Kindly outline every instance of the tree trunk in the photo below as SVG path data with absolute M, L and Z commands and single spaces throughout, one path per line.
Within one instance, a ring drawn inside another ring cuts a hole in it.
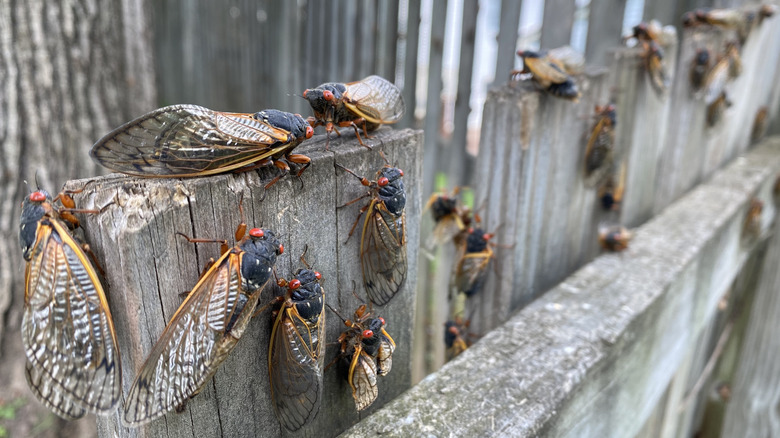
M 64 426 L 32 397 L 23 376 L 24 358 L 19 331 L 23 304 L 23 262 L 18 244 L 19 206 L 22 198 L 38 186 L 53 193 L 68 179 L 97 175 L 101 170 L 88 156 L 89 147 L 105 133 L 127 120 L 153 108 L 156 98 L 151 51 L 151 37 L 143 0 L 80 1 L 48 2 L 40 0 L 10 0 L 0 2 L 0 157 L 0 284 L 0 376 L 0 408 L 12 408 L 13 417 L 0 423 L 0 431 L 13 436 L 94 435 L 94 418 Z

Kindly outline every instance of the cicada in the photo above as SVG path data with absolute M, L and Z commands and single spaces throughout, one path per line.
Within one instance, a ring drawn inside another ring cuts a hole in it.
M 632 38 L 636 39 L 640 43 L 644 43 L 655 42 L 661 45 L 662 41 L 663 29 L 658 21 L 653 20 L 649 22 L 641 22 L 632 28 L 632 33 L 624 38 L 624 40 Z
M 377 305 L 382 306 L 389 302 L 398 292 L 404 283 L 407 275 L 407 262 L 405 212 L 406 196 L 402 178 L 404 174 L 401 169 L 386 165 L 377 172 L 375 181 L 371 181 L 339 165 L 343 169 L 361 180 L 362 184 L 370 189 L 369 193 L 346 204 L 346 206 L 367 196 L 372 196 L 371 202 L 360 210 L 360 214 L 366 213 L 361 237 L 360 256 L 364 284 L 370 301 Z M 357 226 L 360 216 L 359 214 L 349 233 L 350 237 Z
M 221 112 L 194 105 L 174 105 L 155 110 L 125 124 L 108 133 L 92 147 L 90 154 L 96 162 L 114 171 L 141 177 L 196 177 L 234 171 L 244 171 L 272 163 L 284 173 L 265 186 L 269 187 L 290 170 L 289 163 L 302 164 L 302 168 L 297 173 L 298 177 L 309 166 L 310 160 L 307 156 L 291 153 L 301 142 L 313 136 L 313 129 L 300 115 L 269 109 L 252 114 Z
M 669 78 L 663 63 L 664 52 L 660 45 L 653 41 L 644 44 L 645 49 L 643 55 L 646 69 L 650 78 L 650 82 L 657 93 L 662 94 L 665 92 L 669 85 Z
M 628 248 L 628 244 L 633 236 L 626 228 L 618 226 L 601 229 L 599 233 L 599 244 L 606 250 L 616 252 L 622 251 Z
M 243 237 L 246 226 L 242 224 L 236 232 L 237 245 L 225 253 L 204 271 L 197 283 L 171 319 L 151 351 L 135 380 L 125 401 L 122 418 L 124 425 L 137 427 L 156 419 L 175 409 L 182 409 L 189 398 L 194 397 L 213 376 L 246 330 L 261 293 L 270 278 L 277 258 L 285 250 L 271 230 L 254 228 Z M 193 242 L 203 242 L 211 240 L 187 238 Z
M 563 62 L 548 55 L 533 51 L 525 50 L 518 50 L 517 55 L 523 58 L 524 69 L 520 70 L 513 70 L 510 75 L 513 77 L 520 74 L 530 73 L 535 81 L 540 87 L 556 97 L 578 101 L 580 94 L 575 83 L 566 70 Z
M 758 110 L 755 116 L 754 121 L 751 132 L 751 141 L 755 143 L 761 139 L 765 135 L 768 125 L 768 106 L 761 106 Z
M 275 319 L 270 339 L 268 359 L 271 388 L 271 396 L 276 415 L 282 425 L 289 431 L 296 431 L 311 421 L 318 413 L 322 397 L 322 382 L 325 346 L 325 333 L 324 290 L 320 284 L 321 274 L 310 269 L 307 264 L 307 269 L 299 269 L 291 282 L 281 279 L 277 282 L 279 286 L 287 288 L 284 302 Z
M 324 125 L 329 138 L 333 130 L 340 136 L 337 127 L 353 127 L 359 143 L 365 146 L 359 133 L 359 127 L 363 128 L 364 135 L 368 138 L 368 132 L 377 129 L 380 125 L 396 123 L 401 119 L 405 111 L 405 106 L 400 89 L 393 84 L 380 76 L 372 75 L 359 81 L 347 83 L 325 83 L 315 88 L 308 89 L 303 92 L 303 97 L 308 100 L 314 112 L 314 117 L 309 117 L 309 123 L 314 127 Z
M 739 48 L 736 42 L 731 41 L 726 44 L 725 51 L 729 64 L 728 74 L 730 79 L 734 79 L 740 75 L 742 71 L 742 62 Z
M 710 54 L 707 48 L 698 49 L 691 64 L 689 76 L 692 90 L 696 92 L 702 88 L 704 84 L 710 69 Z
M 744 12 L 734 9 L 718 9 L 702 8 L 687 12 L 683 15 L 682 22 L 685 27 L 692 27 L 702 25 L 710 25 L 726 29 L 738 29 L 746 27 L 747 23 L 747 18 Z
M 609 175 L 613 166 L 614 144 L 616 120 L 616 108 L 614 104 L 610 104 L 603 106 L 597 105 L 595 109 L 597 120 L 592 129 L 586 146 L 584 171 L 586 186 L 593 187 L 600 185 Z
M 464 221 L 470 221 L 469 216 L 469 208 L 459 205 L 456 197 L 460 189 L 456 187 L 451 194 L 445 193 L 438 193 L 432 194 L 427 203 L 425 209 L 430 209 L 435 223 L 433 234 L 430 236 L 427 247 L 439 246 L 453 240 L 456 236 L 464 231 L 467 225 Z
M 744 220 L 743 231 L 744 235 L 750 237 L 756 237 L 760 235 L 761 231 L 761 218 L 764 205 L 762 201 L 754 197 L 750 202 L 747 213 Z
M 364 303 L 354 312 L 354 320 L 346 320 L 345 325 L 349 328 L 339 336 L 338 342 L 341 344 L 340 357 L 348 359 L 349 365 L 347 376 L 350 385 L 357 410 L 362 411 L 371 405 L 378 396 L 377 376 L 386 376 L 392 368 L 392 355 L 396 346 L 394 341 L 385 329 L 385 320 L 381 317 L 374 317 Z
M 625 186 L 626 174 L 626 166 L 624 161 L 617 170 L 617 175 L 611 173 L 599 188 L 599 198 L 602 208 L 607 211 L 619 210 L 622 200 Z
M 456 292 L 465 294 L 467 297 L 471 297 L 480 291 L 487 277 L 487 274 L 490 263 L 494 256 L 493 251 L 489 244 L 490 239 L 494 236 L 492 233 L 487 233 L 480 228 L 470 228 L 466 237 L 465 242 L 459 252 L 458 260 L 455 266 L 454 279 L 454 284 Z
M 445 322 L 444 340 L 446 348 L 446 360 L 449 361 L 457 356 L 467 349 L 471 345 L 467 338 L 467 333 L 470 322 L 469 320 L 463 321 L 461 317 L 457 317 L 453 320 L 449 320 Z
M 24 311 L 21 331 L 24 349 L 27 357 L 26 378 L 30 388 L 38 400 L 62 418 L 70 420 L 80 418 L 89 412 L 105 414 L 114 409 L 121 395 L 121 365 L 115 331 L 105 293 L 95 268 L 88 258 L 83 245 L 72 236 L 65 221 L 76 222 L 71 213 L 85 210 L 75 210 L 69 196 L 62 194 L 53 199 L 46 191 L 37 190 L 23 200 L 20 224 L 20 240 L 23 256 L 26 261 Z M 59 209 L 53 205 L 58 199 L 64 208 Z
M 707 122 L 708 126 L 712 127 L 718 124 L 722 118 L 727 108 L 731 106 L 731 102 L 728 98 L 724 89 L 720 94 L 717 99 L 710 103 L 707 108 Z

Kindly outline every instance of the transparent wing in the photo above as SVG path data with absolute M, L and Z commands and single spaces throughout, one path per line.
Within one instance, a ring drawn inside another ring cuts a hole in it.
M 365 353 L 359 346 L 353 356 L 348 377 L 353 391 L 353 397 L 358 411 L 362 411 L 368 407 L 374 402 L 378 395 L 377 378 L 377 371 L 374 359 Z
M 392 355 L 395 349 L 395 344 L 393 340 L 386 331 L 382 328 L 380 344 L 377 356 L 377 375 L 384 376 L 388 374 L 392 368 Z
M 263 287 L 248 297 L 241 292 L 240 267 L 240 257 L 233 250 L 223 255 L 201 278 L 167 325 L 138 374 L 125 401 L 123 419 L 126 425 L 136 427 L 160 417 L 184 403 L 199 392 L 202 387 L 216 372 L 219 366 L 235 346 L 248 324 Z
M 481 290 L 487 275 L 489 263 L 492 257 L 492 251 L 487 250 L 479 253 L 470 253 L 465 255 L 457 266 L 456 279 L 456 283 L 459 292 L 462 292 L 469 296 L 476 294 Z
M 405 212 L 399 217 L 393 215 L 386 210 L 383 203 L 374 200 L 368 210 L 364 224 L 361 245 L 361 264 L 364 282 L 369 299 L 376 305 L 384 305 L 399 291 L 405 280 L 407 272 L 406 241 L 405 226 Z
M 237 169 L 270 156 L 277 151 L 272 145 L 289 142 L 289 133 L 255 118 L 250 114 L 220 112 L 194 105 L 174 105 L 155 110 L 125 124 L 100 139 L 92 148 L 91 155 L 98 163 L 112 170 L 132 175 L 169 177 L 205 175 Z
M 79 418 L 87 412 L 105 413 L 113 410 L 121 394 L 121 373 L 119 356 L 114 329 L 104 292 L 92 265 L 78 243 L 70 236 L 65 226 L 54 220 L 39 223 L 35 246 L 26 270 L 25 289 L 25 304 L 22 325 L 23 343 L 28 360 L 26 376 L 31 390 L 42 403 L 64 418 Z
M 464 229 L 464 225 L 457 213 L 452 213 L 442 218 L 436 223 L 432 234 L 428 240 L 428 247 L 439 246 L 443 245 L 449 242 Z
M 309 325 L 299 317 L 294 309 L 288 307 L 281 310 L 274 324 L 269 347 L 269 374 L 271 385 L 273 403 L 277 417 L 282 425 L 290 431 L 297 431 L 315 417 L 319 410 L 322 397 L 322 379 L 324 359 L 324 343 L 319 336 L 325 334 L 324 327 L 325 313 L 321 313 L 315 325 Z
M 373 75 L 359 81 L 346 84 L 345 104 L 349 109 L 372 123 L 385 124 L 390 124 L 398 122 L 405 112 L 405 106 L 400 89 L 392 83 L 381 77 Z

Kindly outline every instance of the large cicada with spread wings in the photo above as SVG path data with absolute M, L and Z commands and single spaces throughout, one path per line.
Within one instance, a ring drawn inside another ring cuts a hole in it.
M 297 431 L 311 421 L 318 414 L 321 402 L 323 386 L 322 382 L 325 347 L 325 316 L 324 289 L 320 286 L 321 273 L 309 269 L 308 264 L 306 269 L 296 271 L 295 278 L 289 281 L 282 279 L 278 281 L 279 286 L 288 288 L 283 304 L 274 321 L 269 348 L 269 374 L 272 400 L 276 415 L 282 425 L 289 431 Z
M 370 301 L 381 306 L 389 302 L 398 292 L 405 282 L 407 271 L 405 212 L 406 196 L 402 178 L 404 174 L 402 170 L 385 164 L 377 173 L 375 182 L 359 176 L 352 171 L 341 166 L 341 168 L 360 179 L 362 184 L 370 188 L 369 193 L 348 203 L 347 205 L 371 195 L 371 202 L 360 210 L 366 213 L 361 237 L 360 256 L 364 285 Z M 351 237 L 359 220 L 359 215 L 349 233 Z
M 183 408 L 187 400 L 197 395 L 205 383 L 213 377 L 220 365 L 234 348 L 246 329 L 257 304 L 261 292 L 270 278 L 278 255 L 283 254 L 283 248 L 271 230 L 252 228 L 246 237 L 242 236 L 245 227 L 241 226 L 235 235 L 239 243 L 209 266 L 167 325 L 138 374 L 125 401 L 122 418 L 123 423 L 134 428 L 156 419 L 175 409 Z M 187 238 L 194 242 L 207 241 Z
M 348 83 L 325 83 L 315 88 L 308 89 L 303 92 L 303 97 L 308 100 L 314 112 L 314 117 L 309 117 L 309 123 L 314 127 L 324 125 L 329 138 L 332 131 L 340 135 L 337 127 L 353 127 L 360 144 L 364 145 L 359 133 L 359 127 L 363 127 L 364 135 L 368 138 L 368 131 L 376 129 L 383 124 L 392 124 L 398 122 L 402 117 L 405 111 L 405 106 L 400 89 L 393 84 L 380 76 L 373 75 L 359 81 Z
M 287 174 L 290 169 L 289 163 L 302 164 L 298 177 L 308 166 L 311 160 L 305 155 L 291 153 L 299 144 L 313 135 L 313 129 L 300 115 L 269 109 L 252 114 L 221 112 L 194 105 L 174 105 L 152 111 L 117 128 L 100 139 L 93 147 L 90 153 L 96 162 L 114 171 L 141 177 L 195 177 L 227 172 L 251 170 L 262 165 L 273 164 Z M 279 179 L 281 175 L 265 186 L 270 186 Z
M 83 417 L 88 412 L 106 414 L 114 409 L 121 395 L 121 372 L 119 352 L 114 328 L 105 293 L 94 267 L 88 258 L 81 243 L 71 235 L 67 221 L 78 223 L 73 215 L 72 200 L 66 195 L 61 195 L 53 200 L 47 192 L 38 189 L 23 200 L 20 224 L 20 240 L 24 258 L 27 262 L 25 274 L 25 294 L 22 327 L 23 344 L 27 358 L 26 375 L 29 386 L 36 398 L 62 418 L 71 420 Z M 53 205 L 59 199 L 65 208 L 59 209 Z

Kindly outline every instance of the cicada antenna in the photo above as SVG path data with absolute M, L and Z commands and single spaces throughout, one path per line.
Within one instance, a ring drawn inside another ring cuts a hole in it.
M 307 269 L 311 270 L 311 268 L 310 266 L 305 259 L 305 256 L 307 252 L 308 248 L 308 244 L 305 244 L 305 247 L 303 252 L 300 257 L 300 261 L 304 264 Z

